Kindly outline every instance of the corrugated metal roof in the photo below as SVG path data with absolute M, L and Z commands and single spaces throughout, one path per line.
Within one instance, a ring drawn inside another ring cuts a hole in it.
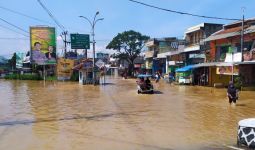
M 194 68 L 207 67 L 209 67 L 216 66 L 214 67 L 219 66 L 232 66 L 233 64 L 233 63 L 219 62 L 210 62 L 208 63 L 202 63 L 194 65 Z
M 255 32 L 255 25 L 251 26 L 250 27 L 246 29 L 245 34 L 250 33 L 251 33 Z
M 222 34 L 212 35 L 205 39 L 204 42 L 206 42 L 214 40 L 222 39 L 235 36 L 240 35 L 240 32 L 230 32 L 232 33 L 228 33 Z
M 221 30 L 213 34 L 204 40 L 204 42 L 206 42 L 214 40 L 222 39 L 226 38 L 240 35 L 241 34 L 240 30 L 241 32 L 241 27 L 238 27 L 229 29 L 223 30 Z M 255 32 L 255 25 L 251 26 L 247 28 L 244 30 L 244 34 L 252 33 Z
M 237 27 L 232 27 L 234 28 L 220 30 L 219 32 L 215 33 L 215 35 L 228 33 L 235 32 L 239 32 L 243 29 L 242 28 L 241 26 Z

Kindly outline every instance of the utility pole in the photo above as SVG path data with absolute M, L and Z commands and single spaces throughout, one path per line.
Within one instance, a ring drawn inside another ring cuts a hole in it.
M 95 86 L 96 82 L 96 78 L 95 67 L 95 42 L 96 44 L 95 40 L 94 36 L 95 38 L 95 34 L 94 32 L 95 26 L 97 22 L 104 19 L 105 18 L 102 18 L 96 19 L 97 15 L 99 15 L 99 11 L 97 12 L 96 13 L 94 17 L 93 22 L 88 19 L 89 18 L 82 16 L 78 16 L 85 19 L 90 23 L 92 29 L 92 33 L 93 41 L 92 40 L 93 46 L 93 83 Z
M 87 49 L 85 49 L 85 53 L 84 56 L 85 54 L 85 59 L 87 59 Z
M 67 44 L 70 42 L 67 42 L 66 37 L 68 33 L 68 31 L 65 31 L 61 33 L 61 36 L 63 40 L 64 44 L 64 57 L 66 60 L 67 56 L 66 58 L 67 54 L 66 56 L 67 50 Z M 63 35 L 64 37 L 65 38 L 62 37 Z
M 244 12 L 245 8 L 243 7 L 242 6 L 243 13 L 242 20 L 242 24 L 241 37 L 241 62 L 243 62 L 243 51 L 244 37 Z

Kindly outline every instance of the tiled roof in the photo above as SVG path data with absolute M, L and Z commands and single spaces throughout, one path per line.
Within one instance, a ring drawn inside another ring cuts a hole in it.
M 230 37 L 237 36 L 241 34 L 241 32 L 240 32 L 242 27 L 240 26 L 241 27 L 236 27 L 228 29 L 223 30 L 225 29 L 223 29 L 213 34 L 204 40 L 206 43 L 206 41 L 210 41 L 215 40 L 222 39 Z M 251 27 L 246 26 L 245 28 L 244 26 L 244 34 L 252 33 L 255 32 L 255 26 L 249 26 Z

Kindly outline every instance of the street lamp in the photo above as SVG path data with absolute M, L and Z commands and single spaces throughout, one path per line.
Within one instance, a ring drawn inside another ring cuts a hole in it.
M 102 20 L 105 18 L 102 18 L 96 19 L 97 15 L 99 15 L 99 11 L 97 11 L 94 17 L 93 22 L 88 19 L 89 18 L 82 16 L 80 16 L 78 17 L 83 18 L 87 20 L 91 26 L 92 30 L 92 35 L 93 39 L 92 44 L 93 42 L 93 80 L 94 86 L 96 82 L 94 81 L 96 81 L 95 76 L 95 69 L 94 71 L 95 65 L 95 42 L 96 44 L 95 40 L 94 35 L 95 37 L 94 29 L 97 22 Z

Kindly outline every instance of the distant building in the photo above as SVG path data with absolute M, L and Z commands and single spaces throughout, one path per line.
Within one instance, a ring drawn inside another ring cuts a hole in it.
M 146 44 L 147 51 L 145 53 L 145 66 L 147 73 L 150 73 L 154 74 L 158 71 L 162 73 L 166 73 L 170 71 L 169 66 L 169 61 L 171 61 L 171 57 L 170 56 L 178 54 L 183 51 L 184 45 L 184 40 L 177 39 L 176 37 L 169 37 L 167 38 L 154 38 L 149 40 Z
M 107 53 L 98 52 L 97 54 L 96 52 L 96 58 L 99 59 L 103 60 L 105 63 L 109 63 L 110 59 L 110 55 Z
M 222 29 L 223 27 L 223 25 L 221 24 L 207 23 L 201 23 L 201 24 L 188 28 L 185 33 L 185 40 L 186 42 L 184 50 L 186 61 L 185 60 L 185 65 L 195 64 L 204 62 L 206 57 L 206 52 L 210 49 L 209 47 L 209 43 L 207 42 L 203 43 L 203 40 L 210 36 L 212 34 Z

